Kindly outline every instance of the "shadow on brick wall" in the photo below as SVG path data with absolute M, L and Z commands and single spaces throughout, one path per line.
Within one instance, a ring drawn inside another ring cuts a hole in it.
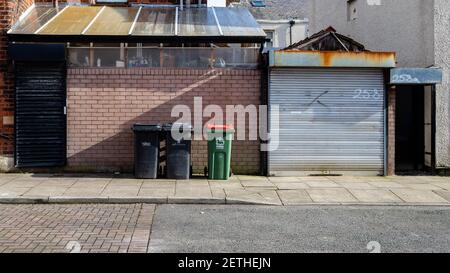
M 259 105 L 259 79 L 260 75 L 258 71 L 196 70 L 172 70 L 132 69 L 128 70 L 112 69 L 70 69 L 68 75 L 68 170 L 84 172 L 94 171 L 107 172 L 117 171 L 124 172 L 132 172 L 134 152 L 132 125 L 136 123 L 163 123 L 174 122 L 179 118 L 171 116 L 172 108 L 177 105 L 188 105 L 193 112 L 194 97 L 202 97 L 204 107 L 210 104 L 224 105 Z M 232 159 L 232 169 L 235 174 L 259 174 L 260 167 L 259 140 L 233 142 Z M 193 141 L 192 154 L 194 173 L 203 173 L 203 169 L 207 164 L 207 141 Z M 204 118 L 202 123 L 206 124 L 209 118 Z M 248 117 L 246 122 L 248 131 Z

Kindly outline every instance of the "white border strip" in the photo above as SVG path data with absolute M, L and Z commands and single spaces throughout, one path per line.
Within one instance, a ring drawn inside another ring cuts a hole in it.
M 67 5 L 52 18 L 43 25 L 37 30 L 33 33 L 36 34 L 37 34 L 41 31 L 50 23 L 66 10 L 69 6 L 70 5 Z
M 128 33 L 128 35 L 131 35 L 134 30 L 135 26 L 141 12 L 142 8 L 142 6 L 140 6 L 133 22 Z
M 106 7 L 107 6 L 103 6 L 101 9 L 96 15 L 85 28 L 81 33 L 81 35 L 84 35 L 96 20 L 99 17 Z
M 224 36 L 224 34 L 219 21 L 214 7 L 212 7 L 213 14 L 218 28 L 219 32 L 221 36 Z
M 178 36 L 178 20 L 179 12 L 178 7 L 176 7 L 175 18 L 175 24 L 174 22 L 175 26 L 175 36 Z

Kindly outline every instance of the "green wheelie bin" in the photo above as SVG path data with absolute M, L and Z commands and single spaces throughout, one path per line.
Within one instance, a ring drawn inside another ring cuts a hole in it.
M 232 125 L 207 125 L 208 139 L 208 179 L 213 180 L 228 180 L 231 175 L 231 152 L 232 142 L 235 130 Z

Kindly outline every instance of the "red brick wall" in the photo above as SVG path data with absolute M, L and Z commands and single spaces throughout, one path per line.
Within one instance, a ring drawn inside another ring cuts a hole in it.
M 387 165 L 388 163 L 387 170 L 387 176 L 391 176 L 395 175 L 395 140 L 396 136 L 395 133 L 396 123 L 395 125 L 396 118 L 395 114 L 396 108 L 396 91 L 395 87 L 390 87 L 388 91 L 388 122 L 387 127 L 388 125 L 388 138 Z
M 260 91 L 260 72 L 256 70 L 203 70 L 180 69 L 69 69 L 67 86 L 68 98 L 68 167 L 74 169 L 118 170 L 131 171 L 133 167 L 133 135 L 130 129 L 135 122 L 149 123 L 172 122 L 178 118 L 170 118 L 173 105 L 181 104 L 190 106 L 193 113 L 193 102 L 195 96 L 203 98 L 203 107 L 209 104 L 228 105 L 259 105 Z M 259 141 L 235 141 L 233 145 L 232 160 L 232 166 L 234 173 L 247 174 L 259 174 Z M 202 172 L 207 163 L 207 147 L 205 141 L 193 141 L 193 163 L 195 172 Z M 205 123 L 210 118 L 204 118 Z
M 14 129 L 13 119 L 14 113 L 14 95 L 13 76 L 11 64 L 8 62 L 7 53 L 7 38 L 6 33 L 10 27 L 28 7 L 29 7 L 35 2 L 32 0 L 24 0 L 20 1 L 14 0 L 0 0 L 0 135 L 0 155 L 13 155 L 13 141 L 12 141 Z

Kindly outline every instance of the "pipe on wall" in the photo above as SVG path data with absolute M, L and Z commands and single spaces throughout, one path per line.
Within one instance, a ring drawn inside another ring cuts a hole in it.
M 290 27 L 289 25 L 290 31 L 290 47 L 293 43 L 293 35 L 292 31 L 293 27 L 296 23 L 296 21 L 294 20 L 290 20 L 289 23 Z

